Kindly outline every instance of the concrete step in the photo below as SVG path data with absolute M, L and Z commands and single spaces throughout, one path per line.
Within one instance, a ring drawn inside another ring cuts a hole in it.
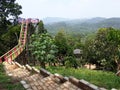
M 4 67 L 7 71 L 11 71 L 17 68 L 20 68 L 18 66 L 13 63 L 9 64 L 10 63 L 5 63 Z
M 26 68 L 21 66 L 22 67 L 20 67 L 14 63 L 15 64 L 11 64 L 7 63 L 5 65 L 6 73 L 10 76 L 15 79 L 20 80 L 25 77 L 27 77 L 31 74 L 30 73 Z
M 14 62 L 10 63 L 5 64 L 5 68 L 6 72 L 8 72 L 7 74 L 12 77 L 12 78 L 17 80 L 20 81 L 23 86 L 26 90 L 107 90 L 103 88 L 102 89 L 84 80 L 79 80 L 73 77 L 66 78 L 58 74 L 52 74 L 44 69 L 37 70 L 36 68 L 32 67 L 28 66 L 30 65 L 23 66 L 18 63 Z

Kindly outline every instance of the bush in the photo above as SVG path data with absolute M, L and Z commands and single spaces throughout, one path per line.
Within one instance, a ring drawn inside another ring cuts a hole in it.
M 71 56 L 68 56 L 64 58 L 65 62 L 65 66 L 66 68 L 71 67 L 77 68 L 78 66 L 77 62 L 75 58 Z

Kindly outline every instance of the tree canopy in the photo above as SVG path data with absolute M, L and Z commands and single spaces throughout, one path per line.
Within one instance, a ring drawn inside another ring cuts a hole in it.
M 116 66 L 120 65 L 119 64 L 120 58 L 120 31 L 116 29 L 112 28 L 102 28 L 100 29 L 99 29 L 95 37 L 93 38 L 95 39 L 90 40 L 88 44 L 88 42 L 85 44 L 87 44 L 85 48 L 86 48 L 87 52 L 86 50 L 87 54 L 86 52 L 87 56 L 86 54 L 87 59 L 89 59 L 89 62 L 92 63 L 102 66 L 105 69 L 110 69 L 115 70 Z
M 5 30 L 6 28 L 4 27 L 8 25 L 9 23 L 10 25 L 10 20 L 14 20 L 19 17 L 17 16 L 20 15 L 22 13 L 21 8 L 22 8 L 19 4 L 15 2 L 17 0 L 0 0 L 0 30 L 2 28 L 3 30 L 3 26 Z
M 68 46 L 66 36 L 64 31 L 62 30 L 60 31 L 59 31 L 55 37 L 55 43 L 58 47 L 59 52 L 58 53 L 62 55 L 66 55 L 68 50 Z
M 0 0 L 0 55 L 1 55 L 7 51 L 7 50 L 11 49 L 11 47 L 15 46 L 17 42 L 17 38 L 20 28 L 17 24 L 15 27 L 13 26 L 15 22 L 18 17 L 22 12 L 21 10 L 22 8 L 19 4 L 15 2 L 17 0 Z
M 42 34 L 36 35 L 34 34 L 32 35 L 32 39 L 34 39 L 30 45 L 30 49 L 32 52 L 32 53 L 39 62 L 40 62 L 41 66 L 45 68 L 45 63 L 53 63 L 55 59 L 55 54 L 58 52 L 57 47 L 54 43 L 55 42 L 53 38 L 47 33 L 46 34 Z
M 38 24 L 38 29 L 37 33 L 39 34 L 43 33 L 47 33 L 47 31 L 44 27 L 44 25 L 42 19 Z

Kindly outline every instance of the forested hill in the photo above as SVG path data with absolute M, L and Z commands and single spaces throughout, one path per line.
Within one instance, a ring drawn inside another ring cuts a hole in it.
M 54 22 L 48 23 L 46 24 L 45 22 L 45 27 L 50 33 L 54 34 L 58 32 L 60 30 L 64 30 L 68 33 L 72 33 L 76 34 L 81 33 L 83 34 L 97 32 L 95 31 L 99 29 L 97 28 L 107 27 L 111 27 L 118 28 L 119 30 L 120 26 L 120 18 L 105 18 L 95 17 L 97 18 L 87 19 L 81 19 L 71 20 L 65 21 L 68 19 L 63 20 L 62 18 L 63 21 Z

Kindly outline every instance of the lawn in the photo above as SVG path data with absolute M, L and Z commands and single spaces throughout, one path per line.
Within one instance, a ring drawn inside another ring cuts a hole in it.
M 116 76 L 115 73 L 111 72 L 101 71 L 94 70 L 90 70 L 82 68 L 78 69 L 71 68 L 57 67 L 47 67 L 47 70 L 51 72 L 52 73 L 58 73 L 64 76 L 73 76 L 79 79 L 84 79 L 90 82 L 91 83 L 92 83 L 98 86 L 103 87 L 107 89 L 111 89 L 113 88 L 120 89 L 120 77 Z
M 3 66 L 4 65 L 0 64 L 0 90 L 25 90 L 21 84 L 20 85 L 19 81 L 14 80 L 12 79 L 6 75 L 4 69 L 3 70 Z

